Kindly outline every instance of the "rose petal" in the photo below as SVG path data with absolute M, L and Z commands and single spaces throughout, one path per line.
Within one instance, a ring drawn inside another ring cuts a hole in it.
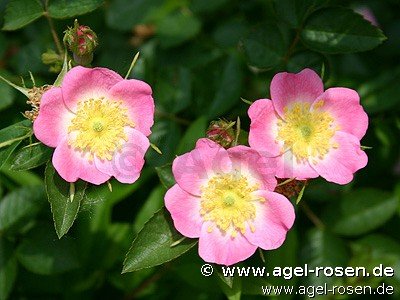
M 57 87 L 52 87 L 42 95 L 39 114 L 33 124 L 33 128 L 36 138 L 49 147 L 55 147 L 68 135 L 68 128 L 70 121 L 74 116 L 65 106 L 62 95 L 61 88 Z
M 200 198 L 192 195 L 186 192 L 182 189 L 176 183 L 173 187 L 168 190 L 165 196 L 165 205 L 168 210 L 171 214 L 174 224 L 175 228 L 183 235 L 192 238 L 198 238 L 200 235 L 203 222 L 202 218 L 200 214 Z
M 71 111 L 76 112 L 77 104 L 79 101 L 91 99 L 96 99 L 108 96 L 108 92 L 112 87 L 123 79 L 120 75 L 113 71 L 106 68 L 87 68 L 78 66 L 73 68 L 68 72 L 66 74 L 62 82 L 62 88 L 63 98 L 66 105 Z
M 332 148 L 326 156 L 321 160 L 316 160 L 315 163 L 311 161 L 311 166 L 324 178 L 329 181 L 339 184 L 346 184 L 353 180 L 354 175 L 353 174 L 360 169 L 365 167 L 368 161 L 368 158 L 366 154 L 360 147 L 360 143 L 358 138 L 348 133 L 337 131 L 333 139 L 338 145 L 337 149 Z
M 285 240 L 287 231 L 292 227 L 295 219 L 295 214 L 293 205 L 287 198 L 280 194 L 268 191 L 258 191 L 255 195 L 262 197 L 267 201 L 263 202 L 256 202 L 256 217 L 253 224 L 255 229 L 253 233 L 248 225 L 244 235 L 248 240 L 251 243 L 260 247 L 265 250 L 269 250 L 279 248 Z
M 244 260 L 250 257 L 256 251 L 257 247 L 249 242 L 242 234 L 238 233 L 234 239 L 229 232 L 224 233 L 216 227 L 211 222 L 207 222 L 203 224 L 199 240 L 199 254 L 201 258 L 207 262 L 225 265 L 231 265 Z M 209 227 L 213 227 L 213 231 L 208 232 Z
M 248 111 L 248 114 L 251 120 L 249 136 L 249 143 L 251 147 L 261 152 L 263 156 L 268 157 L 272 157 L 277 156 L 281 153 L 282 143 L 277 142 L 277 128 L 278 116 L 276 113 L 271 100 L 266 99 L 262 99 L 254 102 L 250 107 Z
M 179 186 L 187 192 L 199 196 L 201 193 L 200 189 L 201 185 L 207 182 L 215 173 L 228 172 L 230 171 L 232 165 L 227 152 L 224 148 L 211 141 L 205 141 L 204 139 L 199 143 L 200 147 L 175 158 L 172 168 L 175 179 Z
M 126 183 L 134 183 L 139 177 L 144 164 L 144 156 L 150 144 L 148 138 L 144 136 L 144 134 L 133 128 L 127 128 L 126 131 L 128 137 L 128 141 L 124 145 L 121 151 L 116 151 L 111 161 L 107 160 L 102 160 L 96 157 L 94 160 L 97 168 L 102 172 L 110 176 L 114 176 L 119 182 Z
M 360 98 L 356 91 L 346 88 L 330 88 L 317 98 L 313 105 L 318 104 L 322 99 L 324 104 L 320 109 L 328 112 L 335 118 L 335 123 L 339 126 L 339 130 L 349 133 L 361 139 L 365 134 L 368 127 L 368 117 L 360 104 Z
M 93 161 L 90 162 L 87 154 L 85 155 L 80 152 L 73 149 L 68 143 L 67 139 L 63 139 L 57 147 L 54 152 L 52 160 L 54 167 L 63 179 L 69 182 L 74 182 L 80 179 L 98 185 L 103 183 L 110 179 L 109 175 L 105 174 L 97 169 Z
M 114 100 L 120 100 L 124 102 L 127 109 L 128 109 L 130 118 L 135 123 L 135 128 L 141 132 L 146 136 L 150 135 L 151 131 L 150 129 L 154 122 L 154 100 L 153 100 L 151 87 L 146 83 L 139 80 L 132 79 L 130 80 L 124 80 L 117 83 L 110 89 L 109 94 Z
M 275 177 L 276 165 L 276 160 L 273 158 L 267 158 L 263 157 L 255 150 L 245 146 L 237 146 L 231 148 L 227 150 L 230 158 L 232 162 L 233 169 L 237 171 L 241 174 L 245 176 L 249 179 L 254 183 L 258 183 L 261 189 L 267 189 L 272 191 L 275 189 L 277 182 Z
M 323 93 L 323 82 L 317 73 L 310 69 L 305 69 L 296 74 L 284 72 L 275 75 L 272 80 L 270 89 L 271 93 L 271 98 L 275 109 L 280 116 L 284 119 L 284 108 L 289 106 L 294 102 L 306 102 L 311 105 L 317 97 Z

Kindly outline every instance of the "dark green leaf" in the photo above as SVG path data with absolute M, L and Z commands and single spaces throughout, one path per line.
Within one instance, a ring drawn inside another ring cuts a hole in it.
M 229 0 L 194 0 L 190 1 L 190 8 L 193 12 L 198 13 L 206 13 L 214 11 L 224 6 L 228 1 Z
M 361 102 L 365 109 L 369 113 L 375 113 L 384 111 L 389 110 L 399 105 L 400 99 L 398 96 L 400 93 L 400 86 L 396 83 L 400 81 L 400 68 L 397 67 L 380 74 L 378 74 L 372 79 L 368 81 L 363 83 L 359 86 L 357 90 L 360 94 Z
M 39 0 L 10 0 L 7 6 L 6 11 L 4 18 L 4 23 L 3 30 L 15 30 L 20 28 L 32 22 L 40 17 L 44 14 L 43 6 Z
M 208 115 L 211 119 L 219 116 L 226 112 L 239 102 L 240 102 L 240 95 L 242 88 L 243 73 L 239 59 L 236 55 L 231 55 L 227 61 L 223 70 L 222 75 L 221 81 L 218 86 L 219 87 L 212 102 L 208 111 Z
M 79 211 L 80 205 L 85 193 L 87 183 L 83 181 L 79 181 L 75 183 L 69 183 L 63 180 L 58 174 L 50 162 L 47 163 L 45 174 L 45 183 L 47 196 L 50 203 L 52 213 L 55 227 L 59 239 L 66 234 L 74 222 Z
M 183 254 L 195 245 L 197 241 L 195 240 L 186 238 L 176 246 L 172 247 L 170 246 L 175 242 L 180 240 L 184 237 L 176 231 L 172 223 L 170 215 L 165 209 L 161 209 L 148 221 L 133 242 L 124 262 L 123 273 L 130 272 L 163 264 L 176 258 Z
M 157 35 L 160 41 L 161 46 L 166 47 L 170 47 L 177 46 L 190 39 L 197 35 L 200 31 L 201 25 L 200 21 L 193 15 L 180 13 L 175 13 L 162 18 L 158 25 Z
M 319 10 L 310 16 L 307 20 L 301 34 L 301 38 L 306 45 L 313 50 L 320 52 L 331 53 L 348 53 L 366 51 L 375 48 L 386 39 L 381 30 L 374 26 L 360 15 L 350 9 L 337 7 L 333 7 Z
M 4 109 L 10 106 L 14 100 L 15 96 L 15 92 L 13 88 L 4 82 L 0 80 L 0 110 Z M 5 46 L 7 46 L 5 37 L 0 33 L 0 60 L 3 55 L 6 49 Z M 4 75 L 3 72 L 0 72 L 0 75 Z
M 160 155 L 154 151 L 148 151 L 147 155 L 147 161 L 150 165 L 155 166 L 161 166 L 169 162 L 174 158 L 175 150 L 180 140 L 181 135 L 179 126 L 175 122 L 168 120 L 158 120 L 152 128 L 152 133 L 150 137 L 150 141 L 158 147 L 162 151 L 162 155 Z M 171 134 L 172 131 L 175 134 Z
M 247 37 L 243 41 L 243 47 L 248 63 L 252 66 L 263 69 L 269 69 L 279 64 L 285 55 L 287 50 L 287 41 L 282 30 L 275 24 L 266 24 L 261 26 L 250 32 Z
M 6 300 L 8 297 L 13 287 L 16 278 L 17 272 L 17 261 L 13 252 L 13 244 L 5 239 L 0 237 L 0 299 Z
M 31 232 L 31 233 L 20 245 L 17 250 L 17 256 L 19 261 L 25 268 L 34 273 L 44 275 L 57 274 L 66 272 L 75 269 L 80 266 L 77 257 L 78 257 L 74 240 L 67 238 L 60 240 L 58 240 L 54 232 L 48 224 L 44 224 L 39 227 L 35 227 Z
M 12 153 L 21 142 L 24 139 L 30 136 L 32 133 L 31 125 L 32 126 L 31 122 L 25 119 L 24 121 L 17 123 L 5 128 L 0 130 L 0 169 L 8 159 Z
M 50 158 L 52 153 L 52 149 L 46 146 L 41 143 L 31 145 L 27 146 L 21 149 L 15 153 L 11 161 L 11 169 L 16 171 L 32 169 L 42 165 L 46 163 Z
M 313 268 L 323 266 L 342 266 L 340 267 L 346 266 L 349 258 L 348 251 L 345 244 L 342 240 L 326 230 L 323 230 L 314 228 L 308 232 L 307 239 L 304 245 L 302 256 L 304 258 L 304 262 Z M 322 284 L 325 282 L 330 281 L 334 278 L 321 276 L 317 277 L 312 276 L 306 279 L 313 285 Z
M 130 30 L 136 25 L 145 22 L 147 17 L 155 10 L 163 4 L 164 0 L 118 0 L 111 2 L 108 8 L 106 18 L 108 25 L 112 28 L 122 30 Z
M 153 189 L 153 190 L 142 206 L 137 215 L 133 224 L 135 231 L 138 232 L 142 229 L 144 225 L 154 214 L 156 212 L 162 208 L 164 203 L 165 188 L 160 185 Z
M 205 137 L 205 132 L 207 128 L 207 121 L 206 117 L 202 116 L 201 116 L 190 125 L 181 139 L 176 152 L 177 155 L 180 155 L 186 152 L 188 152 L 194 149 L 197 140 L 202 137 Z
M 329 2 L 329 0 L 275 0 L 275 7 L 278 17 L 282 20 L 289 24 L 292 28 L 300 27 L 305 18 L 311 13 Z
M 176 182 L 172 172 L 172 164 L 168 164 L 163 166 L 155 168 L 159 177 L 160 180 L 164 187 L 168 189 L 173 186 Z
M 381 226 L 395 214 L 397 210 L 399 202 L 398 196 L 393 195 L 387 192 L 370 188 L 366 188 L 350 192 L 345 195 L 340 203 L 336 206 L 336 210 L 331 212 L 332 216 L 332 229 L 339 234 L 351 236 L 358 235 L 368 232 Z
M 232 282 L 231 285 L 226 282 L 224 277 L 222 274 L 218 274 L 219 281 L 218 281 L 222 290 L 226 296 L 229 300 L 239 300 L 241 299 L 242 289 L 242 278 L 238 276 L 232 278 Z
M 39 211 L 42 206 L 44 202 L 44 197 L 45 197 L 43 188 L 40 186 L 34 186 L 30 187 L 24 187 L 17 189 L 12 192 L 8 194 L 1 200 L 0 205 L 0 232 L 7 230 L 16 225 L 21 225 L 29 217 L 35 215 Z
M 104 0 L 52 0 L 48 8 L 49 13 L 52 18 L 57 18 L 61 19 L 64 18 L 68 18 L 80 15 L 85 14 L 94 10 L 103 4 Z

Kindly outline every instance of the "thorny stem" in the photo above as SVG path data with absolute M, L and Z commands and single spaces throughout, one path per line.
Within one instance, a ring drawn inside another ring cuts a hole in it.
M 48 4 L 49 0 L 46 0 L 45 5 L 45 11 L 44 15 L 48 21 L 51 33 L 56 47 L 60 55 L 64 54 L 63 53 L 63 51 L 60 40 L 55 29 L 54 23 L 51 17 L 48 12 Z
M 305 201 L 301 202 L 300 206 L 306 215 L 315 226 L 319 229 L 324 229 L 325 227 L 325 226 L 322 221 L 318 218 L 308 205 Z

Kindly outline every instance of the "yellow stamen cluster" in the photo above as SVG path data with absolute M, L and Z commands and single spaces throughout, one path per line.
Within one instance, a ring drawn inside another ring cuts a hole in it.
M 246 224 L 248 224 L 251 231 L 254 232 L 255 228 L 253 222 L 256 216 L 256 208 L 254 204 L 255 201 L 265 202 L 264 198 L 254 196 L 253 192 L 259 189 L 258 184 L 250 184 L 247 178 L 236 171 L 229 173 L 214 175 L 205 185 L 201 187 L 201 208 L 200 213 L 204 221 L 210 221 L 215 224 L 218 228 L 224 232 L 229 231 L 232 237 L 236 237 L 239 232 L 244 234 L 246 230 Z M 207 231 L 211 233 L 214 228 L 210 226 Z
M 310 104 L 302 102 L 295 103 L 290 107 L 285 107 L 283 120 L 278 121 L 278 126 L 277 139 L 284 142 L 282 152 L 290 148 L 298 163 L 304 161 L 311 157 L 315 163 L 315 158 L 322 159 L 328 153 L 331 148 L 338 148 L 337 144 L 331 141 L 338 127 L 334 125 L 334 118 L 327 112 L 320 109 L 325 103 L 321 100 L 310 111 Z
M 134 127 L 134 123 L 129 119 L 127 109 L 123 107 L 121 101 L 114 101 L 101 98 L 99 99 L 91 99 L 79 102 L 76 115 L 72 120 L 68 130 L 69 133 L 77 133 L 69 135 L 74 137 L 70 139 L 69 144 L 78 150 L 89 154 L 89 160 L 92 160 L 95 155 L 102 160 L 111 160 L 115 151 L 121 149 L 123 145 L 128 139 L 125 130 L 125 126 Z

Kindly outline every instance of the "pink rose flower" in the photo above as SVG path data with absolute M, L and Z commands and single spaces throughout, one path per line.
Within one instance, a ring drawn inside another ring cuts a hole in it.
M 348 184 L 353 178 L 353 173 L 367 165 L 367 155 L 360 149 L 360 139 L 365 135 L 368 125 L 368 117 L 360 104 L 359 96 L 356 91 L 346 88 L 329 88 L 324 92 L 322 79 L 311 69 L 306 69 L 296 74 L 283 72 L 275 75 L 271 83 L 271 100 L 265 99 L 258 100 L 251 105 L 248 112 L 251 119 L 249 138 L 249 145 L 267 157 L 276 157 L 277 163 L 276 176 L 280 178 L 296 178 L 300 180 L 321 176 L 329 181 L 341 184 Z
M 272 191 L 276 186 L 276 179 L 274 175 L 274 160 L 262 157 L 253 149 L 243 146 L 237 146 L 226 150 L 218 144 L 208 139 L 199 139 L 194 150 L 178 157 L 174 160 L 172 170 L 177 183 L 166 192 L 165 199 L 165 205 L 171 214 L 176 229 L 185 236 L 191 238 L 199 238 L 199 255 L 206 261 L 226 265 L 230 265 L 246 259 L 252 255 L 258 247 L 266 250 L 275 249 L 281 246 L 285 239 L 287 231 L 292 227 L 295 217 L 294 208 L 288 199 Z
M 154 103 L 150 86 L 141 80 L 125 80 L 118 74 L 106 68 L 94 68 L 74 67 L 65 76 L 60 87 L 53 87 L 43 94 L 41 101 L 39 114 L 33 125 L 34 132 L 37 138 L 47 146 L 55 148 L 52 161 L 55 168 L 62 178 L 69 182 L 74 182 L 79 179 L 95 184 L 100 184 L 110 179 L 111 175 L 122 183 L 132 183 L 137 180 L 144 164 L 144 155 L 150 145 L 147 136 L 151 133 L 150 129 L 153 124 L 154 112 Z

